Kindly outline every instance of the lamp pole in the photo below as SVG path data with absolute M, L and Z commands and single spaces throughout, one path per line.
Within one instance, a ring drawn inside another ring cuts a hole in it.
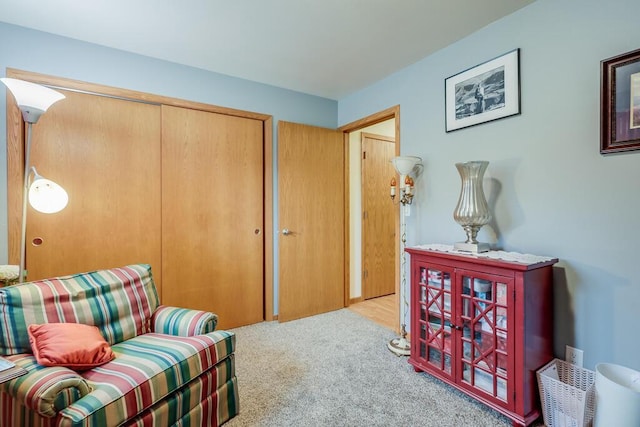
M 23 283 L 25 276 L 26 241 L 26 226 L 27 212 L 28 190 L 28 184 L 30 172 L 30 153 L 32 133 L 32 122 L 28 122 L 27 131 L 27 141 L 25 153 L 24 180 L 23 190 L 22 213 L 21 230 L 20 253 L 19 276 L 18 283 Z
M 30 157 L 32 134 L 32 125 L 37 122 L 42 114 L 54 103 L 64 98 L 64 95 L 52 89 L 33 83 L 11 78 L 2 78 L 0 79 L 13 95 L 24 120 L 27 124 L 27 140 L 24 154 L 25 158 L 22 212 L 21 225 L 20 260 L 18 282 L 23 283 L 25 278 L 26 236 L 27 207 L 29 188 L 29 177 L 31 173 L 30 166 Z
M 400 310 L 401 324 L 400 337 L 391 340 L 388 344 L 388 349 L 395 354 L 399 356 L 403 356 L 410 355 L 410 344 L 406 337 L 407 333 L 406 326 L 406 320 L 409 304 L 406 295 L 406 255 L 405 251 L 406 245 L 406 216 L 408 213 L 414 197 L 414 181 L 411 175 L 412 173 L 416 177 L 421 173 L 423 166 L 421 158 L 413 156 L 399 156 L 391 160 L 400 177 L 399 199 L 398 200 L 401 206 L 400 215 L 400 241 L 401 245 L 400 264 Z M 390 195 L 393 202 L 397 193 L 395 176 L 391 181 Z

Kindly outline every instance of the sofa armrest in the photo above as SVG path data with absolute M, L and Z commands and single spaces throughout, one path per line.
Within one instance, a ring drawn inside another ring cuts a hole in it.
M 218 318 L 216 314 L 208 312 L 197 310 L 165 306 L 161 305 L 154 313 L 151 320 L 151 326 L 152 332 L 180 336 L 192 336 L 206 334 L 215 330 Z
M 16 365 L 28 370 L 28 373 L 2 384 L 0 388 L 10 396 L 30 409 L 45 417 L 54 417 L 60 411 L 89 393 L 91 389 L 86 380 L 79 373 L 64 367 L 45 367 L 37 364 L 33 356 L 25 354 L 22 358 L 11 358 Z

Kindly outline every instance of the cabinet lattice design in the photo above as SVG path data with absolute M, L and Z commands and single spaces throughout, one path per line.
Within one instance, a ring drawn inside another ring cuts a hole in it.
M 530 425 L 540 414 L 535 372 L 553 358 L 553 312 L 552 267 L 558 259 L 549 259 L 531 264 L 499 260 L 475 255 L 410 248 L 406 250 L 411 254 L 411 354 L 409 361 L 417 371 L 425 371 L 446 382 L 509 417 L 515 425 Z

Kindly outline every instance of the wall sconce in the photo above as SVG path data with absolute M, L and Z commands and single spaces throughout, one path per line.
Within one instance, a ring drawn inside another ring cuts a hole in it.
M 391 161 L 394 167 L 400 176 L 400 183 L 399 194 L 400 192 L 399 202 L 403 205 L 411 204 L 414 196 L 414 180 L 411 174 L 418 175 L 422 170 L 422 160 L 420 157 L 410 156 L 399 156 L 393 158 Z M 394 201 L 398 191 L 396 179 L 393 177 L 390 184 L 390 195 L 392 200 Z
M 34 209 L 44 213 L 54 213 L 63 209 L 68 201 L 68 195 L 59 185 L 38 175 L 35 169 L 30 167 L 30 153 L 32 134 L 32 127 L 53 103 L 65 98 L 65 96 L 58 92 L 40 85 L 12 78 L 0 78 L 13 95 L 25 121 L 28 125 L 27 130 L 27 139 L 24 156 L 25 157 L 21 231 L 20 260 L 18 283 L 24 282 L 25 274 L 26 242 L 27 202 L 28 199 Z M 34 178 L 30 185 L 30 177 L 33 171 Z
M 395 177 L 391 179 L 390 194 L 391 198 L 394 202 L 399 191 L 399 202 L 402 207 L 400 218 L 401 233 L 400 264 L 401 277 L 400 292 L 401 307 L 400 308 L 400 316 L 402 320 L 401 326 L 400 337 L 393 339 L 387 344 L 390 351 L 399 356 L 410 355 L 410 344 L 406 337 L 407 333 L 406 329 L 407 313 L 409 310 L 409 303 L 406 296 L 406 256 L 405 252 L 406 242 L 406 220 L 405 218 L 408 214 L 410 206 L 414 197 L 414 180 L 411 175 L 417 177 L 423 170 L 422 158 L 414 156 L 399 156 L 393 158 L 391 161 L 400 177 L 400 188 L 398 189 Z

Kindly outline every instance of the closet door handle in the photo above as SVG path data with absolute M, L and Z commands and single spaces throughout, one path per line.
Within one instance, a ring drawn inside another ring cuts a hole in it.
M 282 230 L 282 234 L 286 236 L 287 235 L 289 235 L 293 233 L 293 232 L 286 228 L 285 228 L 283 229 Z

